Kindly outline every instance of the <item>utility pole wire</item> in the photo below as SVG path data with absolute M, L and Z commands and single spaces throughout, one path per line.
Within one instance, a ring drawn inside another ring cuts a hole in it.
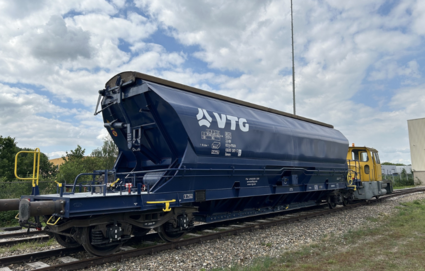
M 293 114 L 296 115 L 296 109 L 295 92 L 295 72 L 294 55 L 294 45 L 293 28 L 293 11 L 292 0 L 291 1 L 291 24 L 292 42 L 292 70 L 293 94 Z

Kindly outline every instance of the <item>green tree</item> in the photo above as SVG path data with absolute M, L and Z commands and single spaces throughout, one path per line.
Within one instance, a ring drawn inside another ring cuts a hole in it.
M 61 182 L 65 181 L 68 183 L 73 182 L 78 174 L 83 173 L 85 172 L 85 168 L 84 159 L 85 150 L 81 146 L 77 145 L 77 148 L 74 150 L 69 151 L 71 152 L 66 152 L 66 154 L 62 159 L 64 160 L 64 164 L 61 165 L 59 171 L 59 181 Z
M 15 178 L 14 173 L 14 167 L 15 155 L 18 151 L 19 150 L 17 146 L 16 145 L 15 139 L 10 137 L 11 136 L 3 138 L 0 134 L 0 177 L 2 177 L 9 181 L 14 179 Z
M 20 151 L 31 151 L 34 149 L 25 148 L 23 149 L 18 147 L 16 142 L 14 138 L 8 137 L 2 138 L 4 137 L 0 136 L 0 177 L 2 177 L 9 181 L 15 179 L 14 168 L 15 170 L 15 158 L 16 154 Z M 34 154 L 28 153 L 21 153 L 18 158 L 18 165 L 17 170 L 18 176 L 26 178 L 32 176 L 33 172 Z M 44 153 L 40 153 L 40 177 L 44 178 L 48 178 L 53 176 L 58 172 L 55 168 L 51 162 L 50 164 L 48 157 Z
M 18 169 L 17 167 L 18 176 L 23 177 L 28 177 L 32 176 L 33 172 L 34 154 L 30 153 L 21 153 L 18 158 Z M 40 153 L 40 164 L 39 169 L 40 169 L 39 173 L 40 178 L 47 178 L 54 177 L 57 173 L 57 168 L 50 162 L 48 156 L 43 153 Z M 34 151 L 33 149 L 25 148 L 24 149 L 20 149 L 20 151 Z
M 112 169 L 114 165 L 117 158 L 118 152 L 118 148 L 110 137 L 105 137 L 104 139 L 103 146 L 92 151 L 91 156 L 100 159 L 101 163 L 99 169 Z
M 74 182 L 77 175 L 81 173 L 89 173 L 95 170 L 112 169 L 114 165 L 118 153 L 118 149 L 113 141 L 109 138 L 105 138 L 102 147 L 93 150 L 90 156 L 84 156 L 85 152 L 85 149 L 78 145 L 76 149 L 69 152 L 70 153 L 66 152 L 66 156 L 62 157 L 65 162 L 60 166 L 60 170 L 59 179 L 62 182 L 66 181 L 68 183 Z M 90 179 L 90 177 L 82 177 L 78 180 L 86 180 Z
M 405 179 L 407 179 L 407 174 L 406 169 L 403 168 L 400 175 L 402 176 L 400 177 L 404 180 Z

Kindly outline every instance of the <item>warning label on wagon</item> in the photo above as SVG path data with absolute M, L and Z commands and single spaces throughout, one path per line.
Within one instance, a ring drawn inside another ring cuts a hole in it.
M 219 133 L 221 132 L 217 130 L 213 130 L 207 129 L 206 131 L 202 131 L 201 134 L 201 139 L 212 140 L 217 141 L 221 141 L 221 138 L 224 136 Z
M 258 177 L 255 177 L 251 178 L 245 178 L 245 179 L 247 182 L 247 186 L 253 186 L 257 185 L 257 183 L 260 178 Z

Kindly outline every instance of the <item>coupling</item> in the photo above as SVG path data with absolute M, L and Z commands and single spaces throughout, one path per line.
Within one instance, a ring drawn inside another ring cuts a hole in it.
M 63 215 L 65 211 L 64 207 L 65 205 L 65 200 L 47 201 L 30 201 L 24 198 L 20 201 L 19 208 L 19 222 L 26 222 L 29 218 L 34 216 L 51 215 L 56 214 Z

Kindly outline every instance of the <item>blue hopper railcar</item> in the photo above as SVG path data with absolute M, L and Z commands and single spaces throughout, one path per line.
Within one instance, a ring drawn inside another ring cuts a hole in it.
M 143 235 L 154 228 L 165 241 L 172 241 L 178 239 L 193 227 L 195 221 L 209 222 L 270 213 L 315 205 L 326 200 L 332 209 L 337 204 L 345 204 L 352 194 L 347 182 L 348 168 L 346 162 L 348 140 L 330 125 L 219 95 L 136 72 L 123 72 L 110 79 L 100 92 L 96 113 L 102 113 L 105 127 L 118 147 L 119 154 L 113 169 L 103 170 L 81 174 L 70 184 L 58 187 L 58 194 L 39 195 L 36 183 L 32 195 L 8 203 L 8 210 L 19 207 L 19 219 L 22 226 L 37 227 L 41 218 L 48 222 L 47 230 L 64 246 L 82 246 L 93 255 L 106 255 L 115 251 L 132 235 Z M 37 217 L 35 224 L 29 221 L 29 217 Z

